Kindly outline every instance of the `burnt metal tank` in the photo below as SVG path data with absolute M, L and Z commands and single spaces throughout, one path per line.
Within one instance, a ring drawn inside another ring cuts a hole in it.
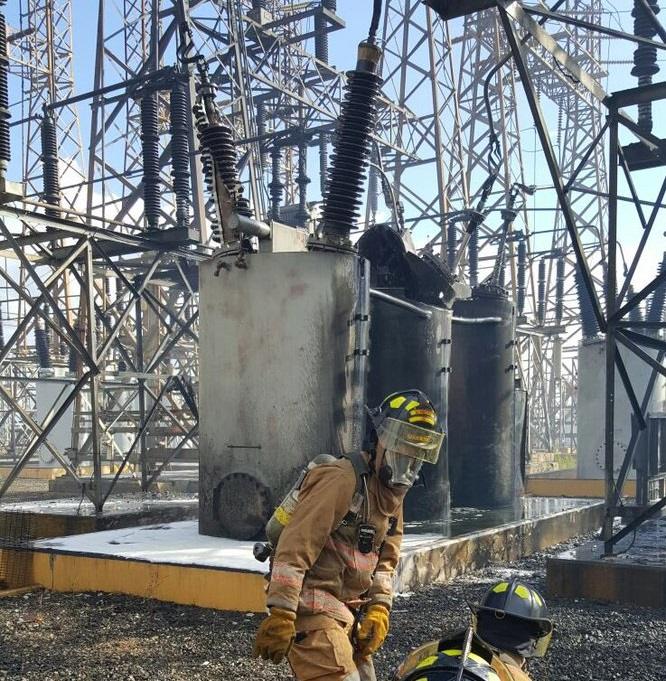
M 447 426 L 449 365 L 451 347 L 451 310 L 446 306 L 454 299 L 448 268 L 438 259 L 430 255 L 418 256 L 400 234 L 387 225 L 377 225 L 364 233 L 358 244 L 359 255 L 369 259 L 371 268 L 370 341 L 369 371 L 367 384 L 368 404 L 376 407 L 389 393 L 412 388 L 420 389 L 430 397 L 440 416 L 440 425 L 446 434 Z M 423 465 L 421 485 L 409 492 L 405 501 L 405 520 L 410 521 L 425 521 L 444 522 L 448 520 L 450 496 L 446 437 L 437 465 Z
M 452 505 L 458 507 L 495 508 L 512 505 L 516 495 L 516 482 L 519 476 L 519 463 L 516 459 L 515 436 L 514 347 L 515 343 L 514 306 L 506 291 L 500 287 L 482 284 L 474 288 L 470 299 L 457 301 L 453 309 L 453 321 L 449 419 L 449 467 L 451 478 Z
M 337 454 L 361 448 L 363 434 L 368 315 L 368 281 L 365 262 L 352 252 L 287 252 L 250 254 L 246 268 L 237 267 L 236 257 L 222 255 L 201 265 L 200 276 L 201 310 L 200 357 L 200 533 L 248 540 L 260 535 L 274 509 L 307 463 L 322 453 Z

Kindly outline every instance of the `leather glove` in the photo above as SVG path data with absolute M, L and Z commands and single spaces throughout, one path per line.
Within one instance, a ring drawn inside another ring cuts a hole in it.
M 389 627 L 389 611 L 384 605 L 378 604 L 374 604 L 369 606 L 362 620 L 357 637 L 357 649 L 360 655 L 365 657 L 371 655 L 379 649 L 385 640 Z
M 287 655 L 292 645 L 296 635 L 295 626 L 296 613 L 274 607 L 267 618 L 263 620 L 257 632 L 253 650 L 254 656 L 269 660 L 276 664 L 280 663 Z

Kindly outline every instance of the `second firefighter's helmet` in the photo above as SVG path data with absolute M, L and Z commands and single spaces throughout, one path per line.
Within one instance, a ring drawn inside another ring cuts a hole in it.
M 532 657 L 543 657 L 547 651 L 554 627 L 545 602 L 540 593 L 533 587 L 516 579 L 509 581 L 501 581 L 490 587 L 479 604 L 473 606 L 475 631 L 479 638 L 495 650 L 512 652 L 527 658 Z
M 438 425 L 437 413 L 431 401 L 421 390 L 411 389 L 394 393 L 386 397 L 377 408 L 368 410 L 369 428 L 374 440 L 383 446 L 385 452 L 383 464 L 379 472 L 380 477 L 385 484 L 395 487 L 412 485 L 416 479 L 423 462 L 433 463 L 437 462 L 444 435 Z
M 418 648 L 410 654 L 400 667 L 396 676 L 394 677 L 395 681 L 455 681 L 460 670 L 462 650 L 458 648 L 442 648 L 436 641 Z M 488 660 L 474 652 L 469 652 L 463 666 L 462 681 L 500 681 L 498 676 L 491 666 Z

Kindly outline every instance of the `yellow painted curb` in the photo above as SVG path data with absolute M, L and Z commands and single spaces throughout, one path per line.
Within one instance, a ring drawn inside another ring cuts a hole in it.
M 552 478 L 540 478 L 528 477 L 525 492 L 534 496 L 557 497 L 604 498 L 605 494 L 604 480 L 596 479 Z M 636 480 L 626 480 L 623 489 L 623 495 L 634 497 L 636 493 Z
M 31 581 L 53 591 L 66 592 L 98 591 L 124 594 L 180 604 L 223 610 L 250 612 L 265 612 L 265 580 L 261 574 L 185 565 L 166 564 L 70 554 L 34 551 L 32 555 Z

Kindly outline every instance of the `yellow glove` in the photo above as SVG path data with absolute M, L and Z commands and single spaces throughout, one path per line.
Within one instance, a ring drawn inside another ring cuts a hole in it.
M 361 623 L 357 636 L 358 642 L 357 649 L 361 656 L 370 656 L 379 649 L 385 640 L 389 627 L 389 611 L 385 606 L 378 604 L 374 604 L 369 606 Z
M 287 655 L 293 643 L 296 634 L 295 627 L 296 613 L 278 608 L 271 608 L 269 616 L 263 620 L 257 632 L 253 650 L 254 656 L 269 660 L 276 664 L 281 662 Z

